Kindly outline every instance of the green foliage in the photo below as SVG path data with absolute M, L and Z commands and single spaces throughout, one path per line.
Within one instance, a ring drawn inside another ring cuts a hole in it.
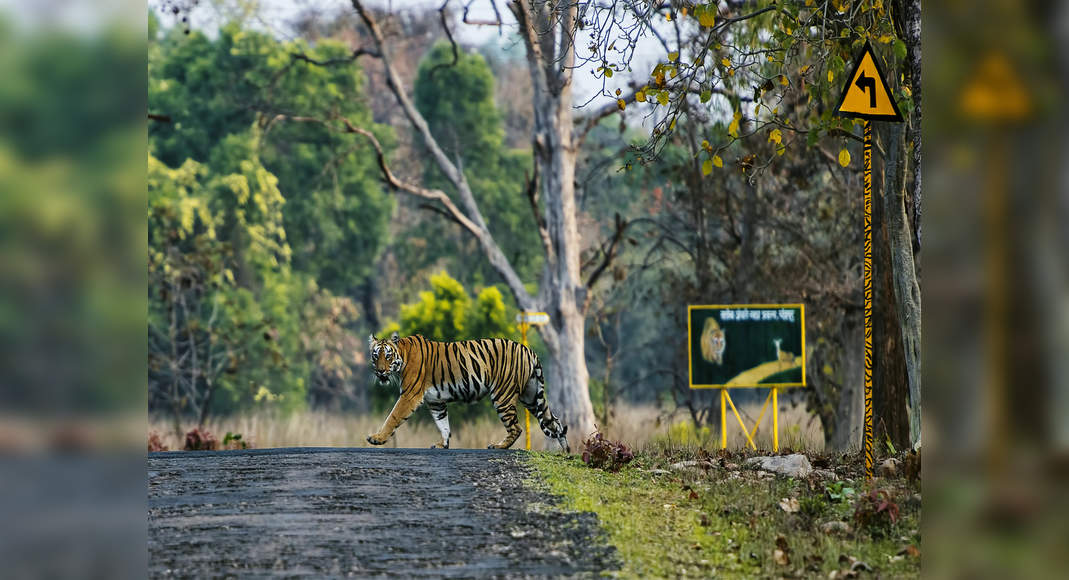
M 386 240 L 386 225 L 394 201 L 380 187 L 373 155 L 361 136 L 338 133 L 322 123 L 290 121 L 278 118 L 279 113 L 328 121 L 338 115 L 372 131 L 388 146 L 392 139 L 387 129 L 374 124 L 362 94 L 362 73 L 357 65 L 320 66 L 292 57 L 297 53 L 319 61 L 346 57 L 349 48 L 339 41 L 324 39 L 311 48 L 305 41 L 280 42 L 267 34 L 243 30 L 233 23 L 222 28 L 216 41 L 197 31 L 187 37 L 173 30 L 149 49 L 149 110 L 172 118 L 170 123 L 151 123 L 149 130 L 151 151 L 164 163 L 175 168 L 190 158 L 203 163 L 220 163 L 219 171 L 230 172 L 254 152 L 230 141 L 255 124 L 262 131 L 253 145 L 264 168 L 278 179 L 278 187 L 289 199 L 282 221 L 293 249 L 292 268 L 315 277 L 319 285 L 338 294 L 350 292 L 371 274 L 371 265 Z
M 495 286 L 484 287 L 473 299 L 456 279 L 443 271 L 430 277 L 431 290 L 421 292 L 419 302 L 402 305 L 400 311 L 400 324 L 395 327 L 391 325 L 382 331 L 384 336 L 396 328 L 404 336 L 420 334 L 427 338 L 435 340 L 453 341 L 482 338 L 509 338 L 517 341 L 519 337 L 514 323 L 515 311 L 506 308 L 502 294 Z
M 494 102 L 494 79 L 490 68 L 479 53 L 461 51 L 455 64 L 452 63 L 453 56 L 451 44 L 441 41 L 433 47 L 421 61 L 414 89 L 414 102 L 421 113 L 426 119 L 433 133 L 451 160 L 461 155 L 470 164 L 494 163 L 504 140 L 501 115 Z

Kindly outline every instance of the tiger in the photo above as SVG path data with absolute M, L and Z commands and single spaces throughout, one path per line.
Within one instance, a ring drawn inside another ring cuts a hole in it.
M 706 361 L 720 365 L 723 363 L 723 356 L 726 345 L 726 338 L 725 333 L 720 327 L 715 318 L 709 317 L 705 321 L 702 333 L 700 339 L 701 352 L 702 356 Z
M 450 432 L 446 404 L 453 402 L 473 402 L 489 395 L 506 430 L 506 435 L 501 441 L 487 445 L 491 449 L 506 449 L 512 446 L 521 432 L 517 417 L 517 401 L 535 415 L 544 434 L 556 440 L 564 452 L 570 453 L 566 427 L 548 408 L 545 393 L 544 375 L 540 361 L 530 348 L 510 340 L 497 338 L 446 342 L 430 340 L 418 335 L 401 338 L 396 331 L 389 340 L 379 340 L 373 335 L 369 336 L 371 366 L 380 384 L 388 384 L 392 376 L 400 379 L 400 396 L 380 430 L 368 436 L 367 441 L 374 445 L 383 445 L 395 431 L 422 403 L 426 402 L 442 439 L 431 448 L 449 448 Z

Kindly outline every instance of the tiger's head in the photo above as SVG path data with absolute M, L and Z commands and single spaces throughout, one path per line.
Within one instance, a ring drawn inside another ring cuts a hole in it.
M 385 384 L 389 382 L 390 376 L 400 373 L 404 365 L 402 355 L 398 347 L 400 338 L 396 331 L 389 340 L 379 340 L 373 335 L 368 336 L 372 367 L 380 383 Z

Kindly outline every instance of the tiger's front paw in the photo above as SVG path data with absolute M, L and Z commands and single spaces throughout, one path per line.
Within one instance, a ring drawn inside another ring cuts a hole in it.
M 385 444 L 388 438 L 381 437 L 377 434 L 372 434 L 367 437 L 368 442 L 373 445 L 381 445 Z

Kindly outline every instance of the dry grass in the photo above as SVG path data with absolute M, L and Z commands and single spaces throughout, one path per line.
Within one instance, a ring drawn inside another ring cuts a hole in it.
M 205 428 L 221 441 L 227 432 L 238 433 L 254 448 L 291 447 L 371 447 L 365 438 L 380 428 L 385 417 L 348 415 L 342 413 L 315 410 L 285 416 L 269 413 L 251 413 L 210 419 Z M 499 420 L 480 419 L 470 424 L 452 423 L 451 448 L 486 448 L 487 444 L 500 440 L 506 433 Z M 384 447 L 405 447 L 426 448 L 440 440 L 440 435 L 436 427 L 429 423 L 415 423 L 410 421 L 399 428 Z M 174 431 L 171 422 L 163 418 L 150 418 L 149 431 L 156 431 L 168 449 L 181 449 L 184 442 Z M 192 429 L 196 424 L 190 423 L 183 426 L 184 432 Z M 520 445 L 524 441 L 521 434 Z
M 285 416 L 264 412 L 212 418 L 205 427 L 221 441 L 226 432 L 239 433 L 255 448 L 287 447 L 370 447 L 365 438 L 380 427 L 385 416 L 360 416 L 316 410 Z M 601 429 L 606 436 L 624 442 L 636 450 L 655 445 L 720 447 L 719 428 L 696 432 L 685 411 L 679 410 L 667 415 L 654 407 L 617 405 L 612 423 Z M 813 420 L 803 407 L 785 406 L 780 413 L 780 447 L 819 452 L 823 448 L 823 435 L 819 421 Z M 451 448 L 481 448 L 504 437 L 504 429 L 497 419 L 483 418 L 470 423 L 452 421 Z M 385 446 L 425 448 L 438 441 L 439 435 L 434 424 L 410 421 L 400 428 Z M 149 432 L 156 431 L 168 449 L 181 449 L 184 441 L 174 431 L 171 422 L 162 416 L 149 419 Z M 728 415 L 728 444 L 732 449 L 746 446 L 746 440 L 729 406 Z M 771 409 L 765 413 L 755 441 L 759 448 L 771 449 Z M 761 411 L 761 405 L 739 405 L 739 410 L 750 429 Z M 556 444 L 542 435 L 533 424 L 532 449 L 557 449 Z M 587 434 L 569 433 L 573 449 L 578 449 Z M 513 448 L 522 449 L 525 441 L 522 434 Z M 183 425 L 184 432 L 194 428 L 194 423 Z M 427 413 L 422 408 L 416 413 Z
M 612 423 L 601 429 L 608 438 L 621 441 L 636 449 L 642 449 L 651 444 L 678 446 L 702 446 L 706 448 L 720 448 L 720 430 L 718 425 L 702 430 L 695 430 L 689 415 L 684 409 L 677 409 L 674 413 L 666 414 L 651 406 L 619 406 L 614 408 L 615 416 Z M 779 444 L 781 449 L 786 448 L 809 451 L 822 451 L 824 446 L 823 429 L 819 422 L 802 407 L 782 404 L 779 414 Z M 727 412 L 727 443 L 729 448 L 738 449 L 748 445 L 745 435 L 729 406 Z M 766 410 L 753 441 L 759 449 L 772 449 L 772 413 L 770 405 Z M 761 412 L 761 403 L 748 404 L 736 404 L 744 422 L 751 431 Z

